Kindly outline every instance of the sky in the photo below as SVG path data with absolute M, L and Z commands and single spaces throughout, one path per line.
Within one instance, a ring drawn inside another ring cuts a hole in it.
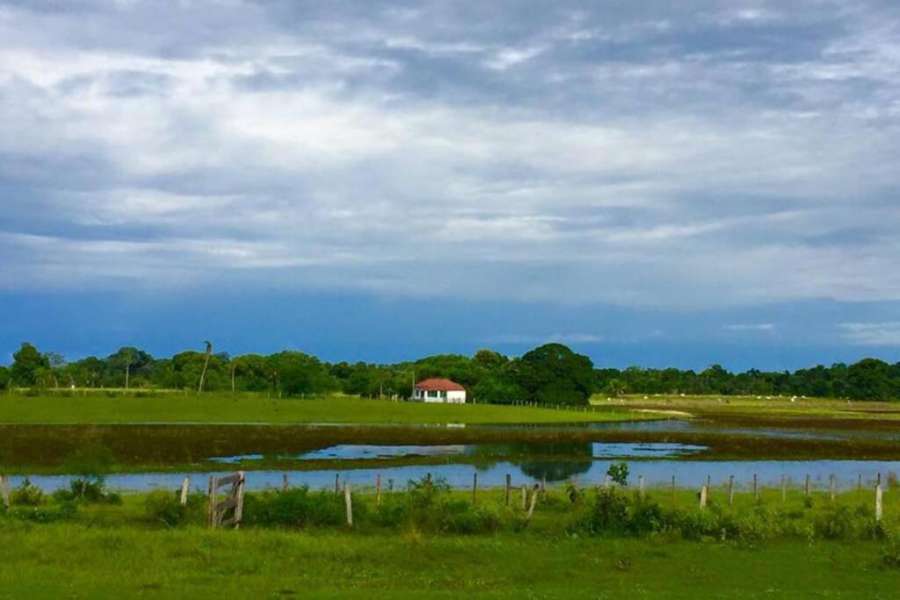
M 790 369 L 869 357 L 900 359 L 900 3 L 885 1 L 505 1 L 420 2 L 251 0 L 0 0 L 0 364 L 24 341 L 73 359 L 133 344 L 161 356 L 213 342 L 217 349 L 237 353 L 298 349 L 332 360 L 390 361 L 491 347 L 516 356 L 546 341 L 562 341 L 603 366 Z

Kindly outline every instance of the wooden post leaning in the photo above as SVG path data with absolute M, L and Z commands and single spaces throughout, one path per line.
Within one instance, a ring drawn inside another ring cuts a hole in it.
M 245 481 L 245 475 L 243 471 L 239 471 L 224 477 L 211 476 L 209 482 L 209 494 L 208 523 L 210 528 L 216 528 L 226 526 L 234 526 L 235 529 L 239 528 L 242 518 Z M 224 500 L 218 501 L 219 489 L 228 486 L 232 487 L 223 494 Z M 226 517 L 228 511 L 232 511 L 231 517 Z
M 705 509 L 707 505 L 707 500 L 708 490 L 706 484 L 701 487 L 699 498 L 699 505 L 700 509 Z
M 729 475 L 728 492 L 728 500 L 729 506 L 732 506 L 734 501 L 734 475 Z

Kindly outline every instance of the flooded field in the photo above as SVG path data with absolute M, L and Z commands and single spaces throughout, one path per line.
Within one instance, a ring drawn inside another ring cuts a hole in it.
M 766 482 L 812 477 L 813 485 L 834 475 L 842 485 L 858 485 L 880 473 L 900 472 L 900 423 L 723 418 L 702 418 L 628 422 L 537 425 L 290 425 L 284 426 L 226 425 L 0 426 L 0 470 L 19 478 L 27 476 L 46 489 L 67 485 L 70 473 L 80 472 L 72 456 L 84 463 L 84 453 L 105 456 L 104 472 L 113 488 L 136 489 L 171 486 L 189 472 L 198 486 L 208 473 L 240 469 L 252 472 L 248 479 L 252 487 L 280 485 L 285 472 L 293 483 L 317 486 L 333 485 L 335 473 L 364 485 L 379 474 L 399 485 L 428 473 L 446 478 L 452 485 L 469 485 L 476 470 L 483 485 L 501 485 L 507 473 L 522 483 L 544 479 L 555 482 L 575 478 L 600 484 L 611 461 L 628 461 L 634 478 L 642 475 L 648 485 L 670 483 L 674 475 L 680 485 L 695 485 L 708 477 L 721 481 L 732 475 L 744 482 L 756 475 Z

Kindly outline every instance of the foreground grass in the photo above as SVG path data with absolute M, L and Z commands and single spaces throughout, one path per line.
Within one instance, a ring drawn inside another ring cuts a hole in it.
M 229 394 L 210 393 L 206 394 L 180 393 L 132 395 L 91 393 L 49 394 L 35 396 L 13 393 L 0 395 L 0 421 L 4 424 L 118 424 L 141 423 L 241 423 L 264 424 L 329 423 L 388 424 L 495 424 L 615 421 L 646 418 L 651 415 L 617 407 L 602 407 L 587 411 L 495 405 L 450 405 L 398 402 L 341 396 L 304 399 L 277 399 L 249 393 Z
M 212 531 L 193 524 L 169 529 L 147 516 L 145 494 L 126 495 L 121 505 L 86 505 L 64 522 L 37 523 L 0 517 L 0 598 L 223 597 L 409 598 L 430 597 L 538 598 L 699 597 L 789 597 L 894 598 L 900 574 L 896 562 L 885 562 L 886 542 L 852 538 L 839 541 L 797 537 L 725 543 L 709 537 L 694 542 L 670 535 L 594 537 L 571 526 L 589 505 L 585 500 L 569 504 L 568 491 L 560 487 L 548 491 L 526 529 L 504 527 L 494 533 L 468 535 L 427 533 L 410 526 L 380 527 L 365 519 L 350 531 L 339 520 L 328 527 L 264 526 Z M 694 490 L 651 489 L 647 496 L 663 505 L 688 510 L 697 505 Z M 765 505 L 803 512 L 804 497 L 793 491 L 783 505 L 779 494 L 768 491 L 761 500 Z M 483 490 L 476 505 L 503 511 L 503 490 Z M 824 494 L 815 494 L 807 518 L 821 518 L 834 506 Z M 738 493 L 733 510 L 746 515 L 759 506 L 750 493 Z M 836 502 L 851 508 L 869 500 L 867 491 L 840 495 Z M 890 531 L 897 531 L 897 500 L 891 492 L 886 508 Z M 371 489 L 354 495 L 354 504 L 374 510 Z M 472 501 L 466 492 L 449 492 L 445 506 Z M 341 498 L 326 494 L 318 503 L 343 505 Z M 710 501 L 725 502 L 724 491 L 715 490 Z M 516 495 L 509 514 L 522 516 Z
M 165 530 L 58 524 L 0 529 L 5 542 L 0 545 L 0 598 L 222 597 L 228 589 L 229 597 L 406 598 L 436 597 L 537 598 L 697 597 L 700 593 L 707 597 L 788 597 L 893 598 L 899 573 L 881 566 L 877 542 L 807 544 L 795 542 L 775 543 L 754 549 L 730 544 L 628 539 L 604 539 L 501 534 L 492 536 L 423 536 L 415 533 L 360 535 L 336 532 L 303 533 L 267 530 L 213 532 L 199 529 Z

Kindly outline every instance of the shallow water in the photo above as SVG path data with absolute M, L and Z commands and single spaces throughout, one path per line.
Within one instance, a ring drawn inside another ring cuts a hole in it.
M 641 475 L 648 486 L 668 486 L 674 475 L 677 486 L 698 487 L 710 477 L 714 485 L 723 485 L 733 475 L 738 487 L 748 487 L 756 473 L 762 486 L 778 486 L 784 475 L 792 487 L 801 487 L 806 475 L 810 475 L 813 488 L 827 489 L 830 475 L 836 475 L 838 489 L 856 488 L 860 474 L 864 486 L 871 486 L 879 472 L 884 477 L 892 473 L 900 473 L 900 461 L 738 461 L 734 462 L 647 460 L 630 463 L 630 482 L 633 486 Z M 576 479 L 581 484 L 602 484 L 611 460 L 589 460 L 585 462 L 547 463 L 540 462 L 515 464 L 505 461 L 482 467 L 462 464 L 420 465 L 373 469 L 302 471 L 287 471 L 291 485 L 307 485 L 314 489 L 333 489 L 336 475 L 358 487 L 374 486 L 376 476 L 380 475 L 386 487 L 392 484 L 396 490 L 405 488 L 407 481 L 420 479 L 427 474 L 445 479 L 453 487 L 466 488 L 472 485 L 473 473 L 478 473 L 479 487 L 498 487 L 504 485 L 506 473 L 511 475 L 514 485 L 533 484 L 544 478 L 550 483 Z M 111 475 L 106 479 L 110 488 L 123 491 L 141 491 L 159 488 L 178 489 L 185 474 L 191 478 L 192 488 L 205 492 L 210 474 L 223 474 L 227 471 L 179 474 L 165 473 L 144 473 Z M 248 471 L 246 477 L 248 489 L 281 488 L 284 471 Z M 39 476 L 30 477 L 31 482 L 47 491 L 68 487 L 71 476 Z M 23 476 L 11 477 L 13 486 L 19 485 Z
M 524 454 L 546 456 L 556 455 L 580 458 L 619 458 L 674 457 L 687 455 L 705 450 L 705 446 L 663 442 L 637 443 L 609 443 L 598 442 L 582 444 L 470 444 L 448 445 L 377 445 L 347 444 L 337 445 L 296 455 L 278 455 L 279 459 L 320 460 L 357 460 L 411 457 L 443 457 L 456 456 L 483 457 L 504 457 Z M 212 457 L 210 461 L 227 464 L 264 459 L 262 454 L 246 454 L 223 457 Z

